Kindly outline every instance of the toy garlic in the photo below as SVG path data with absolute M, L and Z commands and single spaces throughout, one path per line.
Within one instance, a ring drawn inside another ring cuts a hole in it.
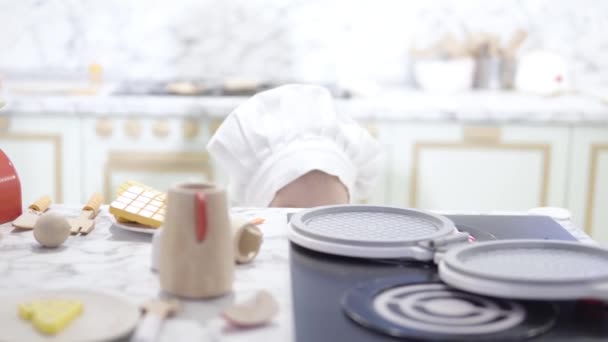
M 274 316 L 276 316 L 279 310 L 279 305 L 275 298 L 267 290 L 262 290 L 257 292 L 253 298 L 243 303 L 231 306 L 223 311 L 221 315 L 228 323 L 236 327 L 247 328 L 263 325 L 271 321 Z
M 40 217 L 36 222 L 34 226 L 33 233 L 36 241 L 45 247 L 54 248 L 59 246 L 67 239 L 70 234 L 70 224 L 66 218 L 56 213 L 49 212 L 42 215 Z

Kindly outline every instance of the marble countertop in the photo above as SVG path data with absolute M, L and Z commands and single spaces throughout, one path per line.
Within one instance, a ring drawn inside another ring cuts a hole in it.
M 338 110 L 361 120 L 453 122 L 552 124 L 608 124 L 608 104 L 605 97 L 594 95 L 570 94 L 552 97 L 501 91 L 474 91 L 456 94 L 437 94 L 405 89 L 386 89 L 362 96 L 356 96 L 350 99 L 336 99 L 336 106 Z M 221 97 L 165 96 L 115 96 L 104 94 L 91 96 L 61 95 L 17 95 L 9 93 L 2 95 L 7 104 L 0 115 L 39 115 L 43 113 L 70 116 L 121 116 L 184 117 L 224 117 L 248 98 L 232 96 Z
M 96 289 L 119 293 L 130 298 L 133 303 L 139 305 L 150 299 L 161 295 L 157 274 L 151 270 L 151 241 L 152 235 L 127 231 L 112 226 L 112 219 L 105 206 L 96 219 L 96 228 L 87 236 L 72 236 L 58 249 L 43 248 L 34 240 L 32 231 L 15 231 L 10 223 L 0 225 L 0 292 L 13 291 L 70 288 Z M 163 326 L 159 340 L 168 342 L 185 341 L 292 341 L 292 324 L 288 253 L 288 243 L 285 226 L 287 210 L 277 209 L 254 210 L 233 209 L 248 217 L 262 217 L 267 221 L 260 226 L 264 234 L 264 241 L 261 252 L 252 263 L 236 267 L 232 294 L 213 300 L 184 302 L 183 308 L 179 315 Z M 271 324 L 262 328 L 246 330 L 230 329 L 219 315 L 221 310 L 233 303 L 244 301 L 252 297 L 261 289 L 269 290 L 279 302 L 280 311 Z M 76 207 L 52 206 L 50 210 L 70 216 L 77 216 L 80 210 Z
M 96 228 L 90 235 L 70 237 L 59 249 L 43 249 L 35 242 L 32 231 L 15 231 L 10 223 L 0 225 L 0 288 L 1 292 L 67 288 L 84 288 L 118 292 L 129 297 L 134 304 L 141 304 L 146 300 L 161 295 L 157 275 L 150 270 L 151 258 L 151 235 L 126 231 L 112 225 L 111 215 L 107 211 L 107 207 L 103 207 L 96 220 Z M 293 340 L 293 321 L 289 264 L 289 243 L 286 235 L 287 209 L 256 209 L 234 208 L 233 211 L 252 218 L 259 217 L 267 220 L 260 226 L 264 234 L 264 241 L 260 253 L 251 264 L 237 266 L 233 293 L 218 299 L 202 301 L 186 301 L 180 314 L 163 325 L 159 341 L 286 341 Z M 221 309 L 232 303 L 247 300 L 259 289 L 267 289 L 277 298 L 281 311 L 271 324 L 257 329 L 241 330 L 229 328 L 218 315 Z M 595 244 L 590 237 L 569 222 L 561 222 L 563 226 L 582 242 Z M 50 210 L 70 216 L 77 216 L 80 208 L 57 205 Z M 508 214 L 504 212 L 493 212 L 489 214 Z

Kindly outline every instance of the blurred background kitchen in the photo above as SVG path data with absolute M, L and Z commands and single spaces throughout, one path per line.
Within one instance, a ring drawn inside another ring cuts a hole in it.
M 12 158 L 22 180 L 24 206 L 46 192 L 58 203 L 81 204 L 97 189 L 111 200 L 117 185 L 130 178 L 163 189 L 181 179 L 205 179 L 224 184 L 226 179 L 204 150 L 209 138 L 231 110 L 255 92 L 288 82 L 322 83 L 334 93 L 338 110 L 350 114 L 386 147 L 377 191 L 365 202 L 443 210 L 492 211 L 518 211 L 547 206 L 568 208 L 574 222 L 602 242 L 608 242 L 608 11 L 608 2 L 600 0 L 568 0 L 356 1 L 199 0 L 149 1 L 0 1 L 0 99 L 6 104 L 0 112 L 0 147 Z

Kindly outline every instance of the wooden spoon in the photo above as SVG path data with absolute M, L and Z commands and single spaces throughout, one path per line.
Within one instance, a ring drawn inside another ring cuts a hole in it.
M 179 301 L 175 300 L 168 301 L 158 300 L 151 300 L 143 305 L 143 308 L 145 316 L 139 324 L 131 340 L 133 342 L 151 342 L 156 341 L 158 333 L 164 319 L 176 313 L 180 307 Z

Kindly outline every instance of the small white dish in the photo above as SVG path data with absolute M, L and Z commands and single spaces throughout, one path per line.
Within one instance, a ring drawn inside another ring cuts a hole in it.
M 140 233 L 151 234 L 155 234 L 153 233 L 161 228 L 153 228 L 136 223 L 124 222 L 117 222 L 115 218 L 113 216 L 112 219 L 113 226 L 117 227 L 117 228 L 129 231 Z
M 440 93 L 455 93 L 472 90 L 474 69 L 475 64 L 473 58 L 459 58 L 450 60 L 419 60 L 414 63 L 413 71 L 416 82 L 420 88 L 426 91 Z
M 3 328 L 0 332 L 0 341 L 9 341 L 48 342 L 52 341 L 73 342 L 91 342 L 112 341 L 126 336 L 134 330 L 140 318 L 140 309 L 130 301 L 127 297 L 114 293 L 76 289 L 59 289 L 55 290 L 34 290 L 22 292 L 18 291 L 3 293 L 0 297 L 0 324 Z M 36 331 L 31 322 L 20 318 L 17 313 L 18 305 L 29 301 L 54 298 L 78 300 L 84 304 L 83 312 L 61 332 L 56 335 L 49 336 L 43 335 Z
M 162 230 L 158 229 L 154 232 L 152 239 L 152 246 L 151 265 L 151 269 L 154 271 L 158 272 L 158 267 L 160 263 L 160 241 L 162 237 Z

